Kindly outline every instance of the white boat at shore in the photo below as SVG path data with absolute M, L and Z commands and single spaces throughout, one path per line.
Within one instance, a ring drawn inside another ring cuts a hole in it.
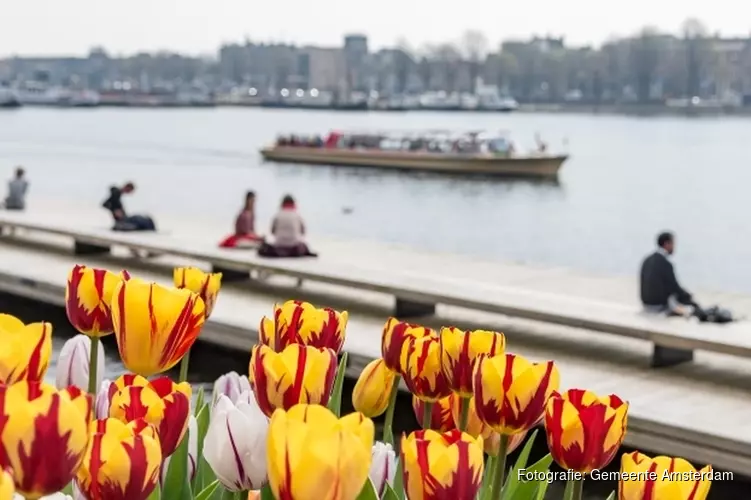
M 15 91 L 9 88 L 0 87 L 0 108 L 16 108 L 22 106 Z
M 91 107 L 100 105 L 100 96 L 98 92 L 86 89 L 69 89 L 61 87 L 51 87 L 33 82 L 29 82 L 15 89 L 14 90 L 20 103 L 24 105 L 37 106 L 78 107 Z

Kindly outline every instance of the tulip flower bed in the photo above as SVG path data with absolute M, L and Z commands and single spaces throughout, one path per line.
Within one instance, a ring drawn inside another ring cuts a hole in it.
M 628 404 L 614 395 L 601 397 L 580 388 L 560 392 L 560 377 L 554 361 L 536 363 L 507 352 L 503 333 L 445 328 L 439 331 L 389 318 L 382 333 L 382 357 L 371 362 L 361 373 L 352 394 L 355 413 L 339 415 L 347 353 L 342 354 L 348 314 L 295 301 L 286 302 L 260 321 L 260 342 L 251 351 L 248 377 L 229 372 L 216 381 L 210 402 L 200 389 L 195 395 L 187 381 L 189 354 L 220 292 L 221 276 L 191 268 L 175 270 L 174 288 L 145 282 L 128 274 L 77 266 L 69 274 L 65 307 L 70 322 L 81 334 L 67 341 L 57 362 L 56 387 L 43 382 L 52 352 L 52 325 L 45 323 L 24 324 L 13 316 L 0 314 L 0 500 L 50 498 L 100 500 L 192 499 L 337 500 L 543 500 L 550 482 L 553 461 L 569 472 L 565 499 L 581 499 L 584 478 L 613 461 L 626 433 Z M 697 472 L 685 459 L 631 454 L 622 456 L 618 498 L 624 500 L 705 500 L 713 474 L 710 465 Z M 394 439 L 392 427 L 397 391 L 401 380 L 409 388 L 421 430 Z M 104 358 L 99 338 L 114 333 L 120 356 L 128 372 L 113 382 L 102 380 Z M 527 464 L 538 425 L 543 424 L 550 454 L 534 464 Z M 372 418 L 386 413 L 382 438 L 377 442 Z M 507 464 L 506 456 L 527 441 L 515 465 Z M 181 364 L 177 382 L 161 374 Z

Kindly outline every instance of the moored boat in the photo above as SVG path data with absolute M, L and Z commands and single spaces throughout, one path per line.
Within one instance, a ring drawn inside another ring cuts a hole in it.
M 369 134 L 332 132 L 326 138 L 293 136 L 279 138 L 275 144 L 260 150 L 264 159 L 271 162 L 358 167 L 372 167 L 399 170 L 518 177 L 554 178 L 568 157 L 564 154 L 556 155 L 547 154 L 547 146 L 538 140 L 538 151 L 524 155 L 516 153 L 513 143 L 505 137 L 474 132 L 461 134 L 434 132 L 419 134 Z

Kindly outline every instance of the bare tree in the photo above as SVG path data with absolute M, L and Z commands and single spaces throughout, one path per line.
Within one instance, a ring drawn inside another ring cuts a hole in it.
M 703 53 L 704 41 L 706 37 L 707 30 L 704 24 L 696 18 L 689 18 L 684 21 L 682 28 L 686 53 L 686 93 L 688 97 L 698 96 L 700 94 L 701 80 L 701 74 L 703 63 Z
M 469 65 L 469 75 L 472 87 L 475 88 L 477 79 L 481 71 L 481 67 L 487 56 L 488 40 L 482 32 L 475 30 L 468 30 L 463 35 L 461 44 L 462 48 L 462 52 Z
M 446 43 L 438 46 L 435 50 L 435 59 L 441 69 L 445 90 L 452 92 L 457 91 L 457 85 L 458 75 L 462 60 L 460 51 L 452 44 Z

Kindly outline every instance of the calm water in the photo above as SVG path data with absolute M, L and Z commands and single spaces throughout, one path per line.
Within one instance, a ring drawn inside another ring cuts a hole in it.
M 191 355 L 191 367 L 190 380 L 195 387 L 202 385 L 206 390 L 210 390 L 214 380 L 224 372 L 234 370 L 240 373 L 247 373 L 248 355 L 242 353 L 230 352 L 208 345 L 201 345 L 201 349 L 195 349 Z M 7 312 L 16 315 L 27 323 L 37 321 L 50 321 L 55 328 L 54 348 L 56 357 L 65 340 L 76 333 L 68 323 L 63 309 L 0 293 L 0 312 Z M 729 498 L 742 498 L 751 485 L 748 479 L 739 477 L 731 482 L 713 484 L 708 500 L 725 500 Z M 417 423 L 411 408 L 410 398 L 400 393 L 395 416 L 395 429 L 397 435 L 417 429 Z M 114 379 L 125 371 L 118 358 L 116 344 L 112 335 L 104 338 L 106 358 L 106 377 Z M 590 481 L 585 482 L 585 500 L 604 500 L 617 486 L 615 481 Z M 538 435 L 531 455 L 530 464 L 542 458 L 547 452 L 544 436 Z M 354 385 L 353 381 L 347 380 L 344 387 L 343 408 L 344 414 L 352 411 L 350 395 Z M 563 494 L 565 483 L 557 482 L 550 486 L 546 500 L 560 500 Z M 54 384 L 55 370 L 54 364 L 48 370 L 48 382 Z M 619 465 L 617 459 L 607 470 L 611 472 L 616 471 Z M 509 465 L 516 462 L 517 452 L 509 458 Z M 376 419 L 377 433 L 381 432 L 381 419 Z M 631 449 L 623 448 L 621 452 L 631 452 Z M 178 373 L 172 372 L 170 376 L 177 377 Z
M 678 263 L 682 279 L 690 286 L 751 292 L 751 266 L 744 265 L 751 248 L 747 221 L 749 210 L 748 187 L 751 182 L 749 121 L 742 119 L 695 119 L 527 114 L 356 113 L 245 109 L 167 110 L 50 110 L 31 108 L 0 112 L 0 175 L 9 175 L 14 164 L 26 164 L 32 179 L 32 197 L 64 197 L 99 204 L 108 185 L 132 178 L 140 190 L 129 203 L 133 210 L 161 213 L 180 213 L 227 220 L 228 227 L 246 189 L 252 188 L 260 194 L 259 223 L 267 221 L 282 193 L 295 193 L 314 234 L 376 239 L 491 258 L 558 265 L 609 273 L 633 273 L 642 255 L 652 247 L 654 234 L 667 227 L 679 233 Z M 535 132 L 540 132 L 554 150 L 568 149 L 573 158 L 563 167 L 559 184 L 422 176 L 366 170 L 262 164 L 256 150 L 281 132 L 325 132 L 331 128 L 400 130 L 432 128 L 510 130 L 521 151 L 531 147 Z M 352 207 L 352 214 L 343 214 L 342 207 Z

